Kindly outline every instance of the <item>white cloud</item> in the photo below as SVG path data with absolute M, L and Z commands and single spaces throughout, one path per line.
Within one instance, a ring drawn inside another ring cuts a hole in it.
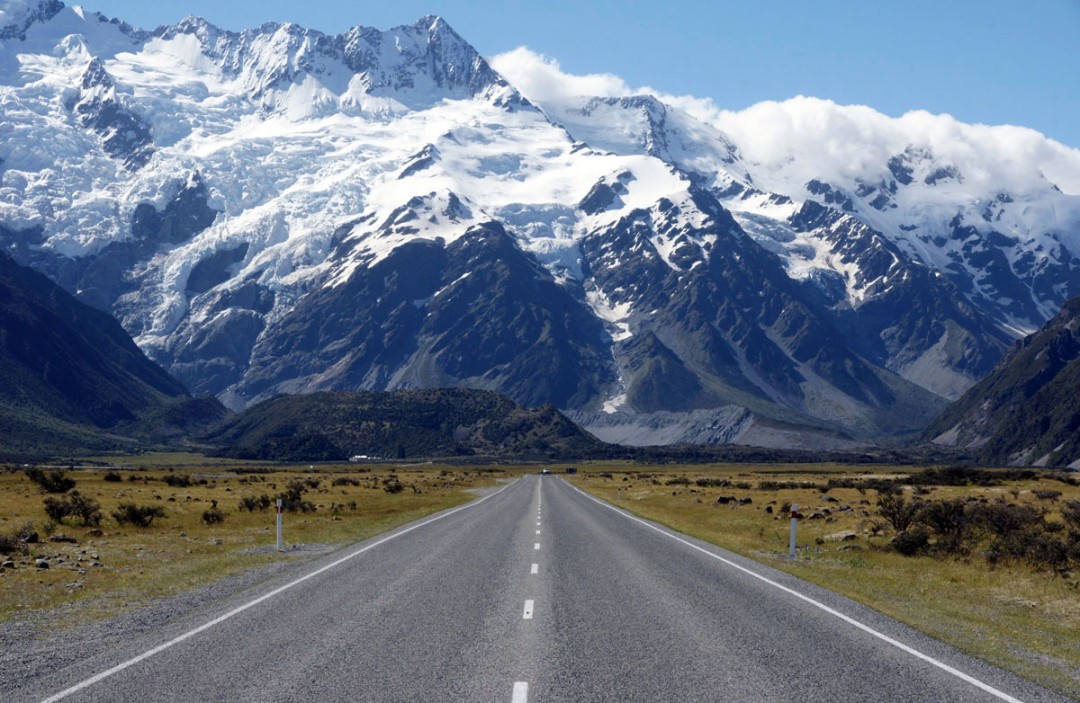
M 994 126 L 965 124 L 946 114 L 937 115 L 915 110 L 894 119 L 866 106 L 842 106 L 827 100 L 799 96 L 782 102 L 762 102 L 738 112 L 722 111 L 711 121 L 738 145 L 746 159 L 768 169 L 788 170 L 787 178 L 804 184 L 810 177 L 846 179 L 881 175 L 888 159 L 911 146 L 929 151 L 937 162 L 958 167 L 975 195 L 1000 190 L 1023 192 L 1041 182 L 1042 175 L 1070 194 L 1080 194 L 1080 152 L 1045 137 L 1033 129 L 1006 125 Z
M 576 75 L 563 71 L 558 61 L 523 47 L 492 57 L 491 65 L 533 102 L 556 110 L 583 97 L 617 97 L 648 93 L 727 134 L 750 163 L 777 176 L 771 185 L 781 192 L 798 188 L 811 178 L 847 180 L 883 177 L 888 159 L 912 146 L 930 151 L 936 160 L 958 167 L 974 191 L 1023 190 L 1041 181 L 1040 173 L 1067 193 L 1080 195 L 1080 151 L 1051 140 L 1035 130 L 1013 126 L 968 125 L 948 115 L 915 110 L 895 119 L 866 106 L 842 106 L 828 100 L 799 96 L 780 102 L 762 102 L 740 111 L 721 110 L 710 98 L 669 95 L 646 86 L 636 88 L 612 73 Z
M 576 75 L 563 72 L 557 60 L 537 53 L 526 47 L 521 47 L 494 57 L 489 61 L 494 68 L 531 101 L 541 104 L 562 102 L 583 96 L 596 97 L 618 97 L 637 93 L 620 78 L 612 74 L 598 74 Z
M 620 97 L 632 95 L 653 95 L 668 104 L 678 108 L 705 122 L 713 122 L 722 112 L 711 99 L 688 96 L 673 96 L 647 86 L 633 87 L 620 77 L 609 73 L 578 75 L 566 73 L 556 59 L 537 53 L 526 47 L 520 47 L 489 59 L 492 66 L 530 100 L 542 105 L 572 102 L 581 97 Z

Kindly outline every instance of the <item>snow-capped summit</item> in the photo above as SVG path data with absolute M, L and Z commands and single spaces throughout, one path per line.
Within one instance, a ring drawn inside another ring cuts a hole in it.
M 331 388 L 377 389 L 457 385 L 501 390 L 528 404 L 555 403 L 607 436 L 643 442 L 688 438 L 777 444 L 814 440 L 815 447 L 920 430 L 942 405 L 988 372 L 1018 331 L 1037 325 L 1080 288 L 1079 157 L 1032 137 L 955 124 L 925 117 L 891 118 L 805 99 L 754 108 L 755 118 L 694 116 L 671 101 L 648 95 L 534 96 L 521 92 L 439 17 L 388 30 L 357 27 L 336 37 L 287 23 L 230 33 L 196 17 L 148 31 L 55 2 L 0 2 L 0 246 L 86 300 L 114 313 L 145 350 L 196 392 L 216 394 L 235 408 L 275 393 Z
M 148 45 L 149 50 L 169 55 L 192 71 L 209 72 L 219 80 L 239 85 L 247 97 L 270 112 L 301 118 L 341 111 L 393 112 L 427 108 L 444 99 L 482 98 L 501 105 L 525 105 L 524 101 L 442 18 L 427 16 L 413 25 L 383 31 L 358 26 L 339 36 L 330 36 L 292 24 L 267 24 L 241 33 L 222 31 L 200 18 L 188 18 L 175 26 L 160 28 Z

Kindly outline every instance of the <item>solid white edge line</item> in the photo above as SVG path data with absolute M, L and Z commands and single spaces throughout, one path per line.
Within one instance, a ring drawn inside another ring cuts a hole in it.
M 528 699 L 528 683 L 522 681 L 514 682 L 511 703 L 527 703 Z
M 355 551 L 335 561 L 271 591 L 206 623 L 145 652 L 44 699 L 40 703 L 54 703 L 147 659 L 227 620 L 273 597 L 393 539 L 459 512 L 477 506 L 515 484 L 511 483 L 486 496 L 387 536 Z
M 533 615 L 534 607 L 534 600 L 530 599 L 525 600 L 523 612 L 523 619 L 532 619 Z
M 894 639 L 816 600 L 690 542 L 642 519 L 627 513 L 585 492 L 572 484 L 566 484 L 590 500 L 628 519 L 638 523 L 684 545 L 689 547 L 810 604 L 887 643 L 962 680 L 1002 700 L 1011 703 L 1024 703 L 1019 699 L 1011 696 L 957 669 Z

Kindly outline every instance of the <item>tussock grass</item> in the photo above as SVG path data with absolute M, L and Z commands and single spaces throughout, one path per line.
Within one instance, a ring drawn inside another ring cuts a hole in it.
M 961 554 L 904 556 L 888 547 L 895 532 L 878 510 L 878 490 L 835 487 L 820 491 L 832 479 L 839 483 L 904 479 L 917 471 L 887 467 L 728 465 L 685 467 L 636 467 L 600 464 L 583 466 L 577 477 L 569 477 L 576 485 L 631 512 L 765 563 L 845 595 L 973 655 L 1073 697 L 1080 698 L 1080 588 L 1077 573 L 1058 574 L 1010 561 L 990 565 L 978 549 Z M 993 501 L 997 498 L 1047 511 L 1046 520 L 1060 521 L 1060 508 L 1068 499 L 1080 499 L 1080 488 L 1036 474 L 1035 478 L 1008 480 L 989 486 L 903 486 L 904 496 L 940 500 L 974 497 Z M 779 509 L 788 504 L 799 505 L 799 557 L 787 560 L 790 518 Z M 721 505 L 718 498 L 737 498 Z

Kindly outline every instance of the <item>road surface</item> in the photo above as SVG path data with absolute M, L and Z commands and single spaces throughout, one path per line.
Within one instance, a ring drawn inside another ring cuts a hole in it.
M 837 595 L 622 512 L 583 493 L 556 476 L 527 476 L 470 504 L 422 520 L 309 565 L 303 573 L 178 618 L 161 629 L 99 652 L 15 691 L 0 691 L 3 700 L 86 702 L 211 701 L 421 702 L 426 701 L 558 702 L 767 701 L 1063 701 L 1067 699 L 962 654 Z

